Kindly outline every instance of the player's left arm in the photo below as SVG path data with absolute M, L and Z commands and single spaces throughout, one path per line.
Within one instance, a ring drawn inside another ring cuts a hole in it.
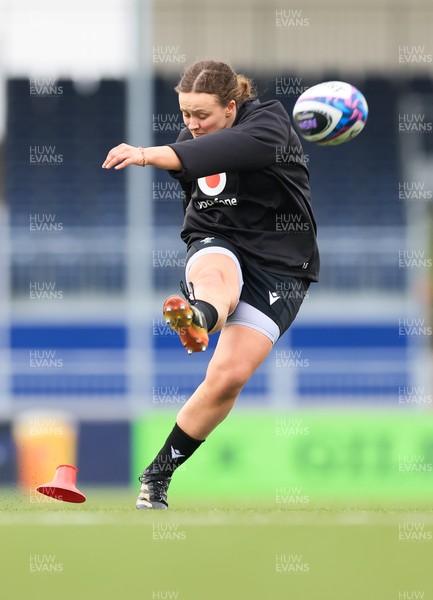
M 183 166 L 178 156 L 170 146 L 157 146 L 144 148 L 131 146 L 127 144 L 123 143 L 109 151 L 101 168 L 109 169 L 113 167 L 116 171 L 122 169 L 130 165 L 145 166 L 154 166 L 158 168 L 176 171 L 182 170 Z

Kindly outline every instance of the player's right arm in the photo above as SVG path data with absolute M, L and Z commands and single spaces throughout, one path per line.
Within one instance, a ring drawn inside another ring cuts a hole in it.
M 176 171 L 182 170 L 182 164 L 177 154 L 168 146 L 157 146 L 144 148 L 131 146 L 124 143 L 113 148 L 109 151 L 101 168 L 108 169 L 114 167 L 115 170 L 120 170 L 130 165 L 145 166 L 154 166 L 158 168 Z

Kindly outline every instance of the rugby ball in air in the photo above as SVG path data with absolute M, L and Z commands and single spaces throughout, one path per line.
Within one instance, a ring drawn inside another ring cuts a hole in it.
M 365 98 L 359 90 L 349 83 L 338 81 L 328 81 L 313 86 L 305 91 L 296 101 L 293 111 L 293 120 L 302 138 L 320 145 L 336 145 L 351 140 L 361 132 L 365 125 L 368 115 L 368 106 Z

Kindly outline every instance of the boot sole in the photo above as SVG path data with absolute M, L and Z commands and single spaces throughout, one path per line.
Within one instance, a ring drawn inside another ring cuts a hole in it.
M 183 345 L 189 354 L 196 352 L 201 352 L 206 350 L 209 342 L 207 331 L 193 322 L 193 312 L 188 302 L 179 296 L 171 296 L 165 302 L 163 308 L 163 312 L 167 325 L 178 334 Z

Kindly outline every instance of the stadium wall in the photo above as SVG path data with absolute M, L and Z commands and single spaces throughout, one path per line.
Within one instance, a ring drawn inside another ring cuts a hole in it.
M 370 0 L 361 4 L 353 2 L 312 0 L 292 3 L 242 0 L 235 3 L 225 0 L 216 3 L 191 0 L 180 3 L 174 0 L 155 3 L 154 55 L 153 62 L 157 72 L 177 72 L 181 62 L 189 63 L 199 58 L 217 57 L 223 60 L 234 60 L 236 67 L 257 71 L 296 69 L 305 74 L 330 71 L 341 73 L 350 73 L 352 77 L 368 73 L 396 73 L 432 71 L 430 16 L 431 8 L 427 2 L 406 3 L 395 0 Z M 425 56 L 415 60 L 405 58 L 407 47 L 417 46 Z
M 2 46 L 2 71 L 9 76 L 47 75 L 81 77 L 122 76 L 137 64 L 131 32 L 140 18 L 148 22 L 153 12 L 152 42 L 154 50 L 151 57 L 147 55 L 148 40 L 141 44 L 141 62 L 151 63 L 156 72 L 177 73 L 181 64 L 205 57 L 216 57 L 233 61 L 237 67 L 256 71 L 297 69 L 304 73 L 333 71 L 348 72 L 355 76 L 367 73 L 395 73 L 432 71 L 430 3 L 424 0 L 409 3 L 398 0 L 370 0 L 359 3 L 355 2 L 311 0 L 292 4 L 262 0 L 240 0 L 235 3 L 225 0 L 216 3 L 210 0 L 160 0 L 156 1 L 108 0 L 90 3 L 83 0 L 60 6 L 56 0 L 44 0 L 35 8 L 31 0 L 14 3 L 0 0 L 1 15 L 0 34 L 4 42 Z M 408 47 L 421 50 L 415 60 L 405 58 Z

